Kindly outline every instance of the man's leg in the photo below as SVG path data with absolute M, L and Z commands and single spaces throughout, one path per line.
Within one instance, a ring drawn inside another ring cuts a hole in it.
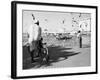
M 35 50 L 30 51 L 32 50 L 30 50 L 30 46 L 28 46 L 28 51 L 30 55 L 31 59 L 31 63 L 35 62 L 34 57 Z
M 37 41 L 33 41 L 32 44 L 32 48 L 31 55 L 31 59 L 32 63 L 36 62 L 35 59 L 36 56 L 38 52 L 37 45 Z
M 35 50 L 31 51 L 30 55 L 31 53 L 31 61 L 32 63 L 36 62 L 34 59 Z
M 82 48 L 82 37 L 80 37 L 80 48 Z
M 37 40 L 36 44 L 37 56 L 37 57 L 41 57 L 40 54 L 41 50 L 40 46 L 40 42 L 38 41 Z

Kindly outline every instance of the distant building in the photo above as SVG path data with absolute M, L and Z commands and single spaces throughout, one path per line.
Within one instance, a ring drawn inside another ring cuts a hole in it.
M 85 31 L 91 31 L 91 19 L 89 17 L 88 19 L 84 19 L 79 21 L 79 27 L 80 27 Z

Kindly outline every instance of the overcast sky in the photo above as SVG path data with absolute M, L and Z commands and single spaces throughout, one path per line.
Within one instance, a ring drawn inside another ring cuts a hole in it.
M 39 11 L 23 11 L 23 31 L 24 33 L 27 32 L 28 27 L 32 24 L 32 18 L 31 14 L 34 14 L 35 17 L 38 21 L 39 19 L 40 25 L 42 28 L 42 30 L 47 29 L 48 29 L 49 32 L 58 32 L 63 30 L 64 28 L 66 31 L 70 31 L 73 30 L 72 24 L 72 20 L 74 17 L 75 20 L 79 20 L 80 19 L 81 20 L 86 18 L 90 18 L 91 17 L 90 14 L 85 13 L 80 15 L 82 16 L 79 18 L 80 13 L 79 15 L 79 13 L 74 13 L 68 12 L 64 13 L 66 12 L 62 13 L 64 12 L 53 12 Z

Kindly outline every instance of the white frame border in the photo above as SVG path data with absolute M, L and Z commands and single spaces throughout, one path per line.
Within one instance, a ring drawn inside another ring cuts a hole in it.
M 46 75 L 61 74 L 78 73 L 93 72 L 95 72 L 96 68 L 96 51 L 95 47 L 96 43 L 94 36 L 96 36 L 96 27 L 95 29 L 96 25 L 96 9 L 92 8 L 94 9 L 90 8 L 83 8 L 79 7 L 81 8 L 75 7 L 65 7 L 55 6 L 39 5 L 35 5 L 21 4 L 17 4 L 17 54 L 16 52 L 17 56 L 17 76 L 31 76 Z M 50 11 L 54 11 L 69 12 L 78 12 L 87 13 L 91 13 L 91 44 L 92 42 L 91 47 L 91 66 L 89 67 L 90 66 L 86 67 L 82 67 L 66 68 L 57 68 L 43 69 L 39 69 L 27 70 L 23 70 L 22 67 L 22 11 L 23 9 L 30 10 L 41 10 Z

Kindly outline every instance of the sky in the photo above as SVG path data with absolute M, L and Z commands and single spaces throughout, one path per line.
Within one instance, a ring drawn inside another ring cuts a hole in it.
M 91 17 L 92 16 L 88 13 L 80 13 L 82 14 L 78 13 L 64 12 L 53 12 L 47 11 L 49 12 L 45 11 L 36 11 L 32 10 L 34 11 L 24 10 L 23 13 L 23 33 L 27 32 L 28 28 L 32 23 L 32 16 L 30 15 L 34 14 L 35 17 L 38 21 L 39 19 L 40 25 L 41 28 L 42 26 L 42 30 L 43 32 L 46 28 L 48 31 L 49 32 L 61 32 L 65 31 L 69 32 L 73 30 L 73 29 L 77 27 L 76 23 L 72 21 L 74 20 L 79 21 L 87 18 L 87 19 Z

